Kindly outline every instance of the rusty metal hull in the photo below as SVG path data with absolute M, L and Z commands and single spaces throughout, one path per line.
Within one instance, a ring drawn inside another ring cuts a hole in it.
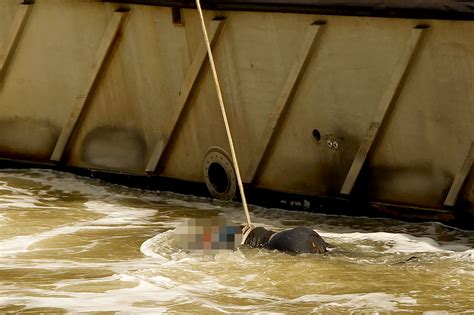
M 304 210 L 304 199 L 316 202 L 319 198 L 371 204 L 383 213 L 402 213 L 392 209 L 413 209 L 412 214 L 421 218 L 420 209 L 429 209 L 450 217 L 470 217 L 474 212 L 474 176 L 472 171 L 474 132 L 474 21 L 370 17 L 288 13 L 206 10 L 206 17 L 244 181 L 248 189 L 301 196 L 299 203 Z M 0 158 L 12 160 L 145 177 L 172 178 L 185 182 L 202 183 L 209 180 L 204 171 L 207 151 L 213 147 L 228 148 L 195 9 L 72 0 L 38 0 L 33 4 L 22 4 L 16 0 L 5 0 L 0 3 Z

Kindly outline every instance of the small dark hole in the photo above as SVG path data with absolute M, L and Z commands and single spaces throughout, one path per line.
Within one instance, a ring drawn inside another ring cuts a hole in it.
M 178 7 L 172 7 L 172 20 L 173 24 L 178 25 L 183 25 L 183 22 L 181 13 L 181 9 Z
M 126 7 L 122 7 L 120 8 L 119 8 L 115 11 L 118 12 L 124 13 L 126 12 L 130 12 L 130 8 Z
M 416 26 L 415 25 L 415 29 L 425 29 L 430 28 L 430 25 L 425 24 L 421 24 Z
M 312 132 L 312 135 L 315 140 L 319 142 L 321 140 L 321 136 L 320 132 L 316 129 L 315 128 Z
M 310 25 L 324 25 L 328 23 L 324 20 L 318 20 L 314 22 Z
M 209 167 L 208 173 L 209 175 L 209 180 L 213 187 L 218 193 L 222 194 L 228 191 L 230 184 L 230 182 L 226 172 L 222 165 L 214 162 Z

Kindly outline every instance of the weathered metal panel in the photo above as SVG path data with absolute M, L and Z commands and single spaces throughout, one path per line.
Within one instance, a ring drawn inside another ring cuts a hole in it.
M 169 113 L 173 110 L 190 61 L 185 43 L 185 35 L 183 27 L 172 24 L 169 8 L 136 6 L 130 10 L 127 25 L 123 32 L 120 42 L 94 93 L 71 148 L 71 153 L 67 163 L 71 165 L 104 169 L 112 169 L 118 171 L 145 174 L 145 167 L 160 136 L 165 130 L 169 120 Z
M 458 172 L 455 177 L 448 194 L 445 200 L 444 205 L 450 207 L 454 207 L 460 195 L 474 163 L 474 141 L 470 146 L 470 147 L 462 164 Z
M 451 184 L 465 157 L 466 151 L 474 137 L 474 52 L 474 24 L 469 22 L 433 21 L 421 51 L 395 107 L 390 121 L 371 161 L 367 183 L 371 198 L 386 201 L 433 207 L 442 207 Z
M 58 162 L 62 161 L 65 152 L 74 135 L 75 131 L 80 127 L 80 123 L 88 104 L 93 97 L 96 88 L 111 58 L 113 58 L 113 54 L 119 44 L 128 13 L 124 12 L 116 11 L 111 18 L 97 52 L 97 55 L 91 68 L 86 81 L 83 87 L 77 96 L 75 104 L 67 121 L 62 130 L 53 152 L 51 156 L 51 160 Z
M 400 94 L 403 90 L 404 84 L 416 59 L 422 43 L 425 34 L 429 27 L 427 26 L 417 26 L 412 31 L 402 55 L 393 71 L 392 77 L 386 90 L 382 96 L 376 112 L 371 122 L 364 140 L 360 146 L 343 184 L 341 190 L 341 194 L 350 195 L 357 180 L 361 174 L 363 168 L 369 158 L 371 153 L 375 148 L 380 133 L 383 133 L 385 122 L 389 120 L 392 110 Z
M 286 115 L 291 105 L 295 94 L 309 62 L 311 55 L 313 55 L 314 49 L 323 32 L 324 26 L 326 22 L 320 21 L 309 25 L 305 35 L 301 50 L 294 62 L 283 87 L 276 104 L 275 109 L 271 114 L 267 122 L 265 122 L 265 129 L 263 135 L 259 141 L 258 151 L 254 157 L 253 167 L 251 170 L 251 183 L 257 183 L 260 175 L 265 167 L 267 159 L 271 153 L 276 141 L 277 141 L 282 127 L 285 121 Z
M 279 125 L 280 132 L 271 142 L 271 149 L 253 187 L 310 196 L 340 197 L 340 190 L 390 82 L 413 28 L 421 23 L 430 26 L 421 50 L 407 76 L 402 89 L 397 90 L 397 102 L 379 133 L 377 143 L 357 173 L 359 178 L 351 190 L 352 197 L 377 202 L 441 209 L 474 135 L 474 22 L 337 16 L 261 12 L 205 11 L 208 27 L 214 18 L 224 15 L 226 23 L 213 50 L 244 181 L 250 184 L 262 154 L 262 144 L 268 141 L 269 120 L 283 102 L 277 102 L 284 88 L 290 89 L 284 120 Z M 129 14 L 126 27 L 83 112 L 78 118 L 74 134 L 64 152 L 64 164 L 72 166 L 146 175 L 146 167 L 161 136 L 169 133 L 170 113 L 175 112 L 186 77 L 203 39 L 195 9 L 182 9 L 180 23 L 173 23 L 172 8 L 72 0 L 37 0 L 0 88 L 0 158 L 47 162 L 88 78 L 107 27 L 116 10 L 126 6 Z M 167 148 L 166 156 L 156 175 L 203 183 L 203 159 L 210 146 L 228 147 L 209 69 L 205 65 L 186 101 L 188 106 Z M 317 49 L 309 51 L 303 70 L 292 80 L 291 72 L 304 44 L 309 25 L 318 20 L 326 21 L 325 31 L 318 38 Z M 9 0 L 0 4 L 0 44 L 13 20 L 18 2 Z M 473 209 L 472 171 L 459 191 L 458 207 Z
M 2 15 L 2 17 L 0 20 L 0 42 L 3 42 L 4 39 L 10 30 L 11 24 L 14 18 L 17 13 L 19 2 L 16 0 L 3 0 L 5 1 L 0 1 L 0 11 Z
M 21 37 L 26 23 L 30 14 L 33 5 L 27 4 L 20 4 L 17 8 L 15 17 L 12 22 L 9 29 L 7 34 L 4 37 L 3 43 L 0 47 L 0 85 L 2 80 L 5 75 L 12 58 L 13 58 L 16 48 Z
M 79 1 L 68 0 L 64 1 L 37 1 L 34 6 L 10 65 L 7 75 L 4 79 L 0 93 L 0 135 L 0 148 L 3 156 L 28 160 L 32 159 L 46 161 L 48 160 L 58 136 L 70 112 L 87 73 L 82 70 L 87 69 L 107 24 L 108 18 L 113 12 L 101 4 Z M 3 10 L 0 15 L 4 15 Z
M 266 170 L 261 177 L 260 186 L 268 188 L 277 186 L 277 189 L 291 192 L 302 191 L 308 194 L 338 195 L 359 146 L 365 136 L 378 104 L 390 81 L 394 69 L 415 24 L 412 20 L 395 20 L 372 19 L 353 17 L 332 17 L 327 20 L 326 29 L 319 44 L 317 59 L 311 60 L 305 75 L 300 84 L 279 139 L 268 162 Z M 312 132 L 317 129 L 321 137 L 319 141 L 313 139 Z M 337 149 L 332 145 L 337 142 Z
M 172 146 L 174 139 L 174 135 L 179 131 L 181 119 L 187 114 L 187 109 L 191 95 L 194 91 L 204 67 L 207 65 L 207 51 L 204 43 L 202 43 L 195 55 L 184 80 L 183 85 L 178 93 L 177 100 L 172 112 L 168 113 L 168 125 L 164 127 L 164 131 L 159 137 L 159 139 L 155 146 L 151 157 L 147 164 L 146 171 L 149 172 L 155 172 L 160 163 L 162 163 L 166 157 L 166 151 Z M 210 45 L 213 47 L 218 40 L 224 25 L 224 20 L 215 20 L 210 23 Z

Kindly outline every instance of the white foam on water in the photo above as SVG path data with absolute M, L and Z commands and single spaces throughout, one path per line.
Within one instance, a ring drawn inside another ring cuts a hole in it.
M 459 252 L 472 250 L 472 248 L 466 245 L 460 244 L 448 244 L 442 245 L 438 243 L 433 239 L 428 237 L 418 237 L 402 233 L 389 233 L 385 232 L 367 233 L 354 232 L 354 233 L 326 233 L 320 233 L 321 236 L 352 243 L 370 240 L 368 241 L 378 242 L 386 247 L 384 253 L 405 253 L 450 252 Z
M 139 282 L 140 286 L 135 287 L 132 291 L 141 296 L 140 290 L 146 290 L 154 293 L 153 301 L 160 303 L 185 304 L 197 304 L 202 307 L 221 312 L 235 311 L 254 310 L 257 306 L 265 306 L 265 303 L 273 303 L 276 301 L 284 301 L 282 299 L 268 295 L 264 293 L 246 289 L 240 285 L 234 286 L 221 284 L 216 277 L 207 275 L 204 271 L 200 272 L 191 269 L 194 263 L 199 263 L 199 259 L 192 259 L 188 260 L 174 261 L 170 264 L 163 266 L 165 270 L 155 269 L 143 270 L 122 276 L 129 281 Z M 173 268 L 175 272 L 179 270 L 183 273 L 189 272 L 200 279 L 188 282 L 178 282 L 168 277 L 156 274 L 172 270 Z M 231 296 L 235 299 L 249 299 L 255 301 L 256 305 L 238 305 L 221 303 L 217 297 L 223 295 Z
M 65 193 L 78 192 L 86 194 L 90 196 L 105 196 L 110 195 L 110 193 L 106 186 L 98 182 L 71 174 L 48 170 L 37 170 L 33 169 L 26 172 L 22 172 L 21 175 L 22 179 L 25 179 L 42 184 L 50 191 L 58 190 Z
M 68 226 L 64 226 L 56 228 L 40 233 L 30 235 L 14 237 L 6 240 L 0 241 L 0 248 L 2 249 L 0 252 L 0 257 L 13 257 L 21 253 L 27 252 L 32 245 L 39 242 L 62 235 L 71 234 L 83 229 L 92 228 L 88 226 L 89 222 L 86 222 Z
M 130 228 L 142 228 L 141 224 L 146 224 L 150 222 L 145 219 L 155 214 L 155 210 L 149 209 L 139 209 L 121 206 L 100 201 L 91 201 L 85 203 L 86 209 L 102 214 L 104 217 L 96 220 L 80 222 L 72 225 L 62 226 L 43 232 L 24 236 L 20 236 L 0 241 L 0 257 L 5 257 L 14 256 L 20 253 L 27 252 L 31 246 L 36 243 L 62 235 L 72 234 L 82 230 L 113 229 L 115 224 L 119 229 Z
M 456 253 L 458 254 L 458 259 L 463 260 L 470 262 L 474 262 L 474 249 L 470 249 L 460 253 Z
M 37 308 L 50 308 L 52 307 L 66 310 L 68 312 L 90 313 L 99 311 L 104 312 L 116 312 L 119 314 L 128 314 L 132 313 L 143 314 L 157 314 L 165 312 L 169 309 L 156 304 L 157 292 L 154 292 L 152 287 L 144 283 L 138 283 L 136 287 L 131 289 L 124 289 L 112 290 L 105 292 L 95 292 L 91 293 L 81 292 L 69 292 L 57 290 L 53 291 L 39 290 L 31 290 L 29 296 L 25 297 L 20 296 L 12 297 L 0 297 L 0 305 L 24 305 L 26 309 Z M 148 308 L 146 305 L 147 302 L 151 304 Z
M 165 199 L 165 202 L 174 206 L 179 206 L 183 207 L 196 209 L 201 210 L 207 210 L 211 209 L 216 210 L 222 209 L 222 206 L 212 205 L 208 202 L 203 202 L 204 198 L 194 197 L 188 197 L 186 198 L 191 200 L 187 201 L 189 200 L 183 200 L 175 199 L 175 198 L 181 196 L 177 194 L 172 194 L 174 198 L 170 199 Z M 210 199 L 206 201 L 211 201 Z
M 33 193 L 25 189 L 12 187 L 5 182 L 0 182 L 0 209 L 17 208 L 37 208 L 39 203 L 39 199 L 35 197 Z
M 243 284 L 256 278 L 256 274 L 247 274 L 244 280 L 239 274 L 236 285 L 220 284 L 221 279 L 209 274 L 206 268 L 201 267 L 206 264 L 210 269 L 214 265 L 219 268 L 226 265 L 232 269 L 238 267 L 241 271 L 246 270 L 246 265 L 251 264 L 241 252 L 226 250 L 213 255 L 195 255 L 183 252 L 174 252 L 170 243 L 174 231 L 170 231 L 159 234 L 143 243 L 140 251 L 147 257 L 158 259 L 160 267 L 148 269 L 142 269 L 133 273 L 133 275 L 128 274 L 132 279 L 152 284 L 155 292 L 167 299 L 174 298 L 175 302 L 198 303 L 215 311 L 226 312 L 231 311 L 255 311 L 257 305 L 221 305 L 208 296 L 230 295 L 235 299 L 255 300 L 258 305 L 263 306 L 267 303 L 283 302 L 284 299 L 246 288 Z M 195 280 L 188 283 L 177 282 L 172 278 L 176 273 L 183 274 L 189 273 Z
M 173 236 L 172 231 L 160 233 L 142 243 L 140 250 L 145 256 L 151 258 L 158 259 L 165 262 L 170 260 L 164 256 L 170 255 L 176 251 L 170 244 L 169 239 Z
M 111 204 L 107 202 L 101 201 L 95 200 L 97 201 L 88 201 L 84 203 L 85 209 L 92 211 L 105 215 L 104 218 L 92 222 L 92 225 L 106 225 L 104 226 L 131 224 L 145 223 L 149 223 L 148 218 L 152 216 L 157 212 L 153 209 L 137 208 L 127 207 L 115 204 Z
M 361 310 L 380 311 L 389 312 L 398 311 L 400 306 L 417 306 L 417 300 L 410 297 L 400 296 L 384 293 L 363 293 L 359 294 L 326 295 L 312 294 L 314 295 L 305 295 L 291 301 L 295 303 L 302 302 L 308 303 L 313 302 L 321 303 L 324 304 L 313 309 L 313 312 L 320 312 L 325 310 L 328 311 L 335 308 L 351 310 L 352 311 Z
M 306 295 L 293 299 L 284 298 L 249 289 L 239 283 L 232 286 L 219 283 L 219 279 L 202 272 L 193 271 L 193 264 L 198 264 L 202 262 L 199 258 L 194 258 L 175 261 L 169 259 L 167 264 L 163 264 L 159 267 L 135 272 L 131 275 L 121 276 L 128 281 L 141 283 L 132 290 L 137 292 L 143 289 L 151 291 L 155 293 L 154 301 L 170 303 L 197 303 L 214 311 L 225 312 L 250 311 L 265 314 L 274 312 L 264 312 L 265 308 L 277 310 L 280 306 L 314 304 L 322 304 L 313 308 L 313 312 L 329 311 L 333 309 L 344 309 L 354 311 L 365 310 L 389 312 L 401 310 L 401 308 L 417 306 L 417 299 L 405 296 L 400 296 L 384 293 L 369 293 L 333 295 L 324 295 L 314 294 Z M 186 284 L 175 281 L 172 277 L 163 275 L 174 269 L 176 273 L 180 269 L 182 273 L 191 272 L 199 278 L 199 282 Z M 220 295 L 230 295 L 234 298 L 253 301 L 253 305 L 240 305 L 220 303 L 214 297 Z M 225 254 L 221 258 L 222 260 L 229 259 L 231 255 L 241 259 L 238 253 Z M 255 279 L 256 275 L 248 274 L 246 280 Z
M 7 223 L 9 221 L 11 220 L 9 218 L 4 215 L 6 214 L 0 213 L 0 225 Z
M 7 193 L 12 193 L 16 194 L 12 196 L 9 197 L 15 198 L 17 196 L 15 195 L 23 196 L 32 196 L 35 194 L 34 193 L 25 189 L 10 186 L 7 182 L 1 181 L 0 182 L 0 190 L 4 195 L 7 191 Z
M 160 233 L 142 243 L 140 249 L 144 257 L 116 262 L 98 261 L 89 262 L 50 260 L 15 261 L 16 254 L 32 250 L 32 245 L 43 240 L 84 230 L 135 228 L 149 227 L 152 223 L 151 217 L 155 216 L 159 210 L 153 207 L 153 203 L 158 202 L 178 207 L 203 210 L 217 210 L 236 222 L 244 222 L 244 215 L 239 205 L 228 205 L 192 197 L 183 197 L 184 200 L 175 200 L 172 194 L 157 195 L 153 193 L 134 190 L 116 192 L 93 181 L 79 179 L 73 175 L 44 171 L 33 171 L 24 177 L 45 185 L 44 191 L 55 190 L 66 192 L 78 192 L 86 196 L 87 201 L 81 205 L 81 209 L 100 214 L 101 218 L 78 222 L 65 226 L 59 226 L 41 233 L 0 241 L 1 268 L 23 268 L 57 270 L 65 269 L 69 271 L 83 268 L 113 271 L 113 276 L 96 279 L 64 279 L 54 284 L 54 289 L 37 289 L 27 290 L 13 287 L 3 290 L 12 292 L 11 296 L 0 296 L 0 305 L 25 304 L 27 308 L 58 307 L 74 313 L 104 311 L 123 313 L 155 314 L 174 310 L 173 305 L 195 304 L 216 312 L 250 312 L 266 314 L 277 312 L 279 307 L 302 305 L 315 313 L 330 312 L 335 309 L 355 311 L 372 311 L 393 312 L 417 306 L 417 300 L 409 296 L 379 292 L 329 295 L 300 293 L 300 297 L 292 299 L 264 292 L 256 284 L 260 275 L 252 272 L 252 268 L 278 264 L 282 256 L 275 258 L 269 253 L 263 258 L 257 255 L 254 260 L 248 258 L 240 251 L 226 251 L 213 256 L 192 255 L 179 251 L 172 246 L 173 230 Z M 474 250 L 466 244 L 440 243 L 429 237 L 418 237 L 404 233 L 361 233 L 347 228 L 343 233 L 316 231 L 337 244 L 354 244 L 359 246 L 361 251 L 376 250 L 381 255 L 403 253 L 449 253 L 449 260 L 453 257 L 465 264 L 473 261 Z M 263 209 L 258 208 L 254 217 L 258 225 L 278 231 L 285 228 L 284 220 L 290 219 L 296 214 L 281 210 Z M 5 186 L 0 186 L 7 190 L 7 196 L 0 196 L 0 209 L 4 198 L 6 207 L 13 207 L 18 202 L 20 208 L 42 207 L 35 194 L 27 190 L 15 189 Z M 68 292 L 68 286 L 106 285 L 109 281 L 114 284 L 106 292 Z M 151 207 L 126 207 L 119 203 L 121 198 L 136 198 L 138 193 L 141 201 L 149 202 Z M 160 226 L 176 227 L 184 217 L 173 221 L 159 222 Z M 220 300 L 219 296 L 227 296 L 238 300 L 230 303 Z M 85 252 L 96 244 L 90 244 L 83 248 Z M 211 268 L 222 269 L 223 276 Z M 263 286 L 272 287 L 274 282 L 270 281 Z M 436 234 L 434 227 L 427 235 Z M 119 288 L 122 281 L 128 287 Z M 376 248 L 370 242 L 382 245 Z M 469 274 L 470 270 L 458 269 Z M 0 213 L 0 225 L 3 217 Z M 245 301 L 239 306 L 239 300 Z M 230 277 L 236 278 L 229 282 Z

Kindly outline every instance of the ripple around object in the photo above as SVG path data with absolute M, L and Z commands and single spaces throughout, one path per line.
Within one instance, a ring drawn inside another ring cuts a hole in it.
M 461 312 L 473 310 L 474 275 L 473 254 L 474 232 L 461 230 L 434 223 L 406 223 L 385 219 L 356 218 L 253 207 L 252 214 L 257 224 L 276 231 L 303 225 L 313 228 L 336 248 L 326 255 L 293 255 L 243 247 L 235 251 L 225 251 L 216 255 L 197 255 L 181 251 L 173 245 L 174 229 L 188 218 L 205 218 L 220 215 L 234 222 L 246 222 L 240 204 L 158 192 L 137 190 L 56 172 L 32 170 L 5 170 L 0 173 L 0 285 L 3 293 L 0 297 L 0 313 L 10 310 L 17 312 L 116 312 L 150 314 L 165 312 L 222 312 L 319 313 L 437 311 Z

